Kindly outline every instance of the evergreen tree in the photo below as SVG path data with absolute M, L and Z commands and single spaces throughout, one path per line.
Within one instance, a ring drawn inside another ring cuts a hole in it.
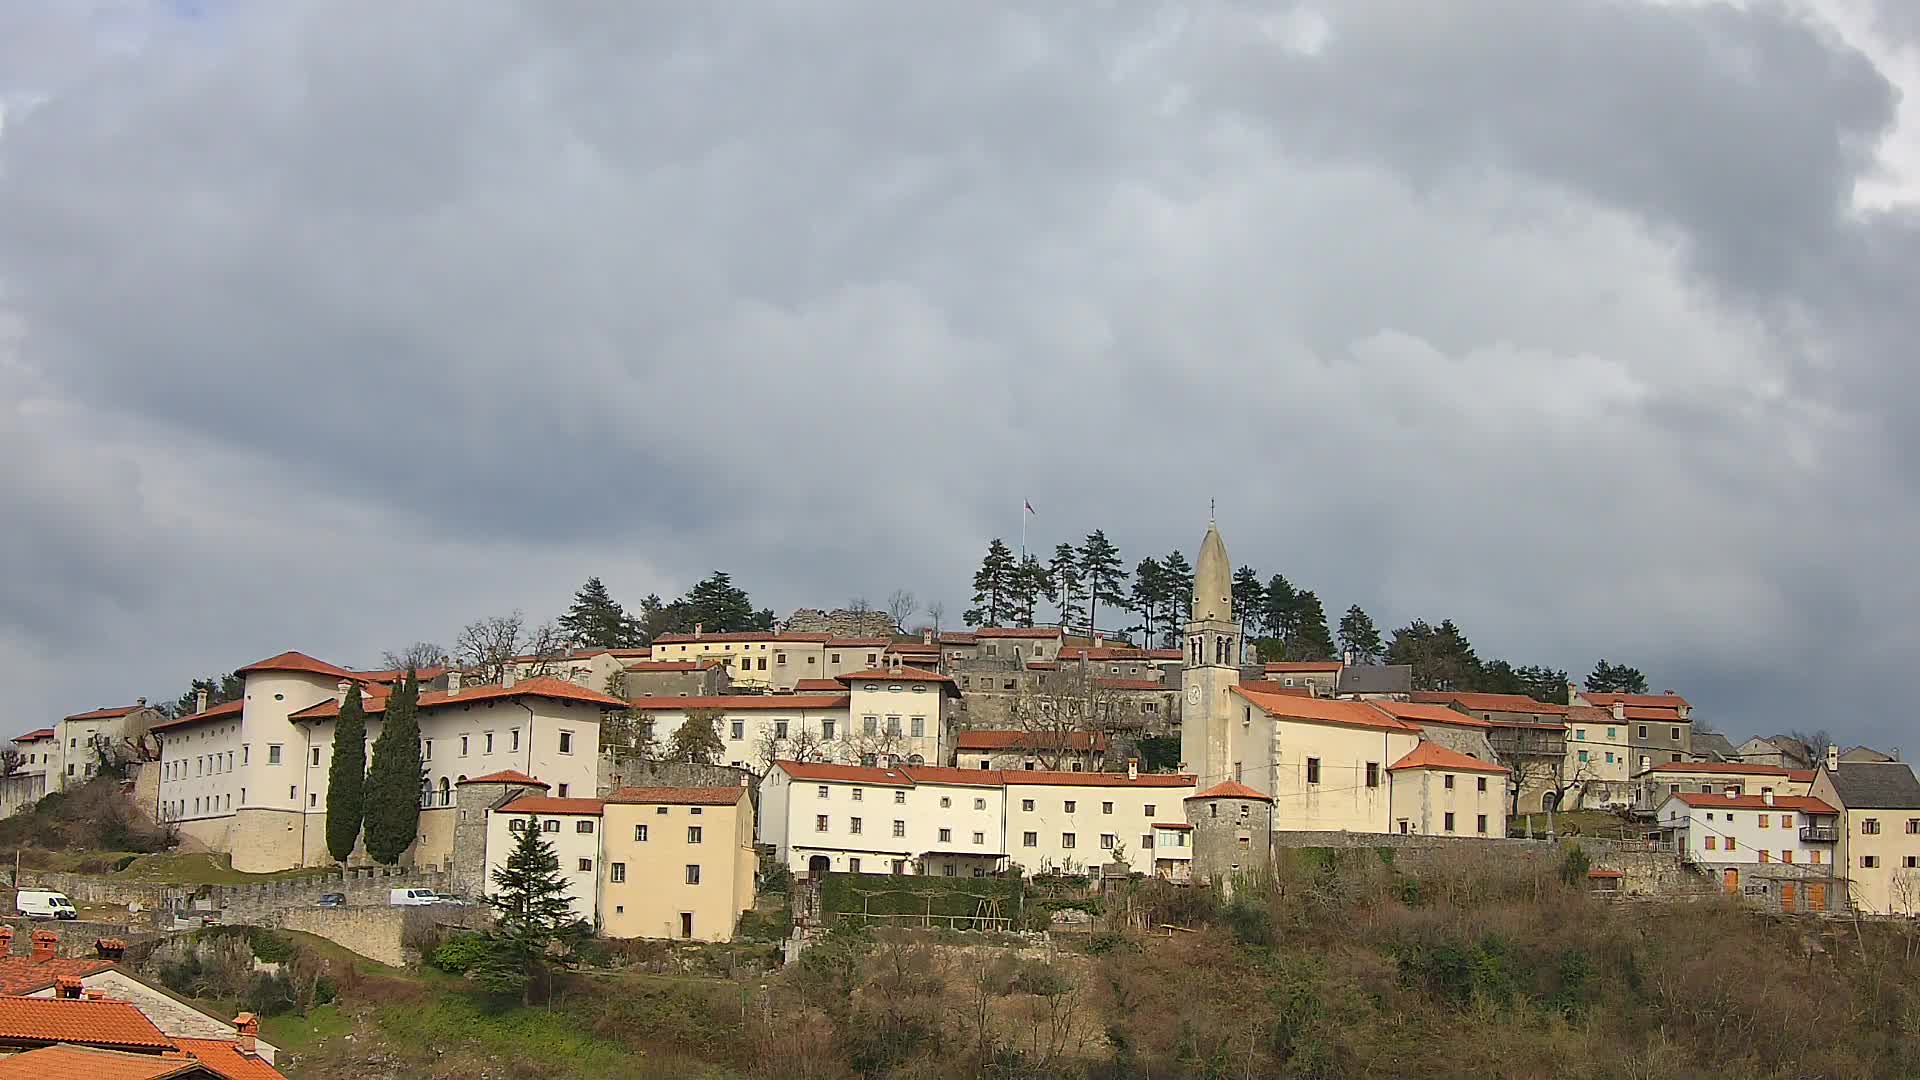
M 1342 650 L 1352 653 L 1354 662 L 1358 664 L 1377 664 L 1386 651 L 1386 647 L 1377 628 L 1369 615 L 1357 605 L 1352 605 L 1340 621 L 1339 632 Z
M 1625 665 L 1613 665 L 1603 658 L 1599 660 L 1586 681 L 1586 690 L 1593 692 L 1623 693 L 1646 694 L 1648 684 L 1645 675 L 1636 668 Z
M 1176 643 L 1182 624 L 1191 620 L 1194 570 L 1180 551 L 1176 549 L 1162 560 L 1163 577 L 1166 594 L 1164 609 L 1166 613 L 1167 631 L 1163 636 L 1163 643 L 1170 646 Z
M 1250 629 L 1257 628 L 1262 624 L 1265 593 L 1257 572 L 1251 566 L 1241 566 L 1234 574 L 1231 587 L 1231 594 L 1243 641 L 1247 638 Z
M 369 855 L 379 863 L 393 866 L 417 835 L 423 779 L 420 734 L 415 713 L 418 696 L 417 673 L 410 670 L 401 684 L 388 696 L 380 733 L 373 746 L 373 756 L 365 787 L 365 841 Z
M 1012 605 L 1012 595 L 1016 586 L 1014 578 L 1019 568 L 1013 553 L 1001 539 L 995 538 L 990 543 L 980 568 L 974 576 L 974 606 L 962 614 L 967 625 L 986 627 L 998 627 L 1008 623 Z
M 1067 627 L 1074 626 L 1085 609 L 1081 602 L 1082 578 L 1078 553 L 1070 544 L 1060 543 L 1047 567 L 1050 586 L 1047 597 L 1058 608 L 1061 625 Z
M 242 699 L 244 695 L 244 678 L 230 672 L 216 677 L 196 678 L 191 681 L 190 686 L 174 703 L 162 707 L 162 711 L 175 718 L 191 715 L 197 711 L 199 691 L 204 690 L 208 692 L 207 707 Z
M 720 718 L 717 711 L 709 709 L 689 709 L 684 720 L 669 738 L 664 754 L 668 761 L 714 764 L 725 748 L 719 729 Z
M 1414 687 L 1420 690 L 1461 690 L 1475 688 L 1482 673 L 1482 666 L 1471 645 L 1455 624 L 1448 620 L 1436 627 L 1416 619 L 1410 624 L 1395 631 L 1387 653 L 1388 663 L 1411 665 Z
M 1567 671 L 1538 665 L 1526 665 L 1515 669 L 1515 674 L 1522 687 L 1522 692 L 1538 701 L 1560 704 L 1572 704 L 1568 700 L 1570 677 Z
M 1097 611 L 1101 602 L 1117 609 L 1126 603 L 1126 597 L 1123 591 L 1127 577 L 1118 549 L 1105 536 L 1103 530 L 1096 530 L 1086 537 L 1080 552 L 1081 575 L 1089 598 L 1088 623 L 1090 633 L 1097 629 Z
M 596 576 L 589 578 L 576 594 L 569 611 L 558 620 L 558 626 L 574 646 L 585 648 L 630 648 L 640 643 L 641 629 L 638 620 L 627 614 L 621 605 L 614 600 L 601 580 Z
M 710 633 L 772 630 L 775 622 L 772 612 L 766 609 L 755 611 L 746 591 L 732 584 L 729 574 L 716 570 L 707 578 L 695 585 L 678 604 L 681 609 L 677 614 L 675 632 L 691 632 L 696 626 Z
M 1263 634 L 1277 640 L 1284 651 L 1294 645 L 1299 633 L 1299 595 L 1289 581 L 1282 574 L 1275 574 L 1267 585 L 1261 627 Z
M 326 835 L 328 850 L 336 862 L 345 865 L 350 859 L 361 830 L 365 809 L 366 766 L 365 719 L 360 686 L 354 683 L 350 688 L 336 720 L 328 778 Z
M 1301 661 L 1333 660 L 1334 647 L 1322 603 L 1312 590 L 1302 590 L 1296 594 L 1295 612 L 1296 636 L 1289 649 L 1289 659 Z
M 1149 556 L 1137 563 L 1131 594 L 1131 608 L 1142 616 L 1142 627 L 1148 647 L 1152 646 L 1155 626 L 1163 611 L 1166 600 L 1165 572 L 1159 560 Z
M 1022 627 L 1032 627 L 1035 622 L 1037 606 L 1040 598 L 1049 592 L 1047 568 L 1032 554 L 1027 554 L 1013 574 L 1011 590 L 1012 613 L 1015 624 Z
M 528 819 L 525 828 L 516 832 L 516 841 L 504 864 L 493 871 L 485 902 L 495 913 L 495 926 L 486 934 L 486 948 L 469 972 L 486 990 L 499 995 L 519 994 L 524 1004 L 535 976 L 545 974 L 548 968 L 572 966 L 572 948 L 556 953 L 551 947 L 557 943 L 576 946 L 587 932 L 573 912 L 555 848 L 544 839 L 538 819 Z

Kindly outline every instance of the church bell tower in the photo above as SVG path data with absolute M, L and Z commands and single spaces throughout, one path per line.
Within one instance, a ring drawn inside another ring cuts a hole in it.
M 1183 671 L 1182 754 L 1184 771 L 1196 774 L 1197 790 L 1203 791 L 1223 781 L 1236 780 L 1232 742 L 1234 704 L 1230 693 L 1239 680 L 1239 665 L 1242 652 L 1239 627 L 1233 615 L 1231 564 L 1217 526 L 1211 520 L 1196 562 L 1191 617 L 1184 626 L 1185 658 Z

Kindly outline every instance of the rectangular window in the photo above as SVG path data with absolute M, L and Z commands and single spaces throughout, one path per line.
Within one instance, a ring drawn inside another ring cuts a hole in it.
M 1365 786 L 1370 788 L 1379 787 L 1379 762 L 1367 762 L 1365 766 Z
M 1879 867 L 1879 857 L 1876 855 L 1864 855 L 1860 857 L 1860 864 L 1862 868 L 1869 869 L 1873 869 Z
M 1151 851 L 1154 846 L 1154 839 L 1152 834 L 1142 834 L 1140 842 L 1141 850 L 1146 851 Z
M 1903 867 L 1909 869 L 1920 868 L 1920 856 L 1909 855 L 1903 858 Z
M 1477 833 L 1486 834 L 1488 830 L 1488 825 L 1487 814 L 1477 815 Z
M 1589 761 L 1589 756 L 1588 751 L 1584 749 L 1577 750 L 1577 760 L 1582 763 Z
M 763 671 L 767 670 L 767 658 L 763 657 L 759 657 L 756 670 Z
M 1680 728 L 1676 727 L 1670 729 L 1670 736 L 1671 740 L 1676 742 L 1680 740 Z
M 559 734 L 559 752 L 563 754 L 571 754 L 573 751 L 573 733 L 569 731 L 561 731 Z
M 892 836 L 898 838 L 905 837 L 905 821 L 896 819 L 892 822 Z
M 1920 818 L 1911 818 L 1906 821 L 1905 831 L 1909 835 L 1920 834 Z
M 1106 815 L 1111 815 L 1114 811 L 1114 803 L 1110 801 L 1106 801 L 1102 803 L 1102 813 Z
M 1035 808 L 1035 801 L 1032 799 L 1022 799 L 1022 812 L 1033 812 Z
M 941 796 L 939 802 L 940 808 L 951 808 L 951 796 Z
M 1310 784 L 1318 784 L 1320 780 L 1320 758 L 1310 756 L 1307 760 L 1307 771 L 1306 782 Z
M 848 862 L 848 868 L 850 873 L 861 873 L 861 859 L 858 857 L 849 857 Z
M 310 808 L 317 807 L 317 793 L 310 793 L 309 798 L 309 804 Z
M 821 799 L 825 799 L 829 798 L 830 788 L 828 785 L 818 785 L 816 788 L 816 798 Z
M 691 825 L 687 827 L 686 842 L 689 845 L 697 845 L 703 843 L 703 826 Z
M 1156 816 L 1156 804 L 1145 804 L 1143 808 L 1144 816 L 1151 818 Z
M 904 805 L 906 801 L 906 794 L 904 790 L 895 790 L 893 793 L 893 802 L 897 805 Z
M 483 754 L 491 754 L 494 752 L 494 732 L 488 731 L 483 734 Z
M 460 756 L 465 757 L 469 755 L 470 740 L 470 736 L 462 735 L 460 738 Z
M 1062 847 L 1065 849 L 1074 849 L 1076 837 L 1074 833 L 1062 833 Z
M 269 744 L 268 764 L 273 765 L 277 765 L 281 763 L 282 748 L 281 744 Z
M 851 790 L 851 801 L 863 801 L 863 793 L 864 789 L 856 787 Z
M 1717 837 L 1711 835 L 1705 836 L 1705 850 L 1717 850 Z
M 822 724 L 823 740 L 830 741 L 835 738 L 836 720 L 829 718 L 822 720 Z
M 1736 849 L 1736 839 L 1731 836 L 1726 837 L 1725 849 L 1728 851 L 1732 851 Z
M 821 814 L 823 815 L 816 815 L 816 832 L 823 833 L 829 831 L 829 815 Z
M 897 736 L 902 733 L 901 720 L 900 716 L 888 716 L 886 719 L 886 730 L 888 734 Z
M 1444 774 L 1443 787 L 1446 790 L 1453 790 L 1455 786 L 1455 776 L 1452 774 Z
M 514 728 L 510 730 L 510 751 L 518 751 L 520 748 L 520 729 Z
M 559 833 L 560 822 L 556 819 L 541 822 L 541 831 L 546 832 Z
M 591 858 L 578 858 L 577 869 L 580 872 L 591 872 L 593 866 Z
M 1028 831 L 1023 833 L 1023 846 L 1029 848 L 1037 847 L 1037 832 Z
M 595 823 L 590 820 L 581 820 L 576 823 L 576 834 L 592 834 L 595 830 Z
M 737 741 L 744 738 L 744 720 L 734 720 L 730 722 L 730 739 Z
M 862 834 L 863 828 L 863 819 L 859 817 L 854 817 L 849 819 L 849 825 L 850 833 L 856 835 Z
M 940 828 L 938 831 L 938 840 L 942 843 L 951 843 L 951 828 Z
M 1451 811 L 1444 814 L 1444 821 L 1443 828 L 1445 832 L 1451 832 L 1455 831 L 1455 816 Z
M 422 761 L 431 760 L 432 746 L 432 739 L 424 739 L 422 745 Z
M 1770 862 L 1770 852 L 1765 849 L 1760 849 L 1757 851 L 1759 862 L 1764 864 Z
M 1862 820 L 1861 825 L 1861 833 L 1865 835 L 1878 835 L 1880 832 L 1880 822 L 1875 818 L 1867 818 Z
M 878 734 L 878 716 L 864 716 L 862 720 L 864 734 L 868 736 L 873 736 Z
M 1117 837 L 1113 834 L 1101 834 L 1100 841 L 1100 845 L 1103 850 L 1112 850 L 1117 841 Z
M 1794 862 L 1793 851 L 1789 849 L 1782 849 L 1780 857 L 1781 863 L 1791 864 Z
M 250 759 L 250 744 L 245 744 L 241 747 L 242 763 L 243 767 L 248 764 Z
M 986 808 L 986 800 L 983 798 L 974 798 L 974 809 L 977 811 L 984 811 Z
M 1759 828 L 1764 829 L 1769 828 L 1770 819 L 1769 815 L 1763 813 L 1758 816 L 1758 822 Z
M 320 756 L 321 752 L 319 747 L 313 747 L 310 752 L 310 764 L 317 767 L 320 763 Z M 217 757 L 215 762 L 218 763 Z
M 1064 800 L 1064 813 L 1071 814 L 1076 812 L 1077 800 Z
M 641 824 L 636 824 L 634 830 L 634 840 L 637 842 L 647 842 L 648 838 L 648 825 L 643 823 Z
M 783 740 L 788 737 L 788 721 L 784 720 L 778 720 L 775 724 L 775 738 Z
M 685 885 L 699 885 L 701 881 L 701 867 L 697 864 L 685 864 Z M 691 915 L 683 913 L 682 917 L 683 929 L 691 924 Z
M 1488 791 L 1487 778 L 1483 776 L 1477 778 L 1476 791 L 1482 793 Z
M 981 845 L 985 843 L 985 833 L 980 831 L 976 831 L 972 833 L 972 843 L 976 845 Z
M 916 716 L 911 718 L 910 725 L 910 733 L 912 737 L 924 737 L 925 733 L 925 722 L 926 718 L 921 716 Z
M 626 868 L 624 863 L 620 862 L 616 862 L 609 865 L 609 878 L 611 883 L 624 883 L 626 879 Z

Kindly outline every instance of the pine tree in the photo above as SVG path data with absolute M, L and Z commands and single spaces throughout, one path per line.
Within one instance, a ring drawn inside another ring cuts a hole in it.
M 1274 574 L 1266 587 L 1261 628 L 1263 635 L 1277 640 L 1283 651 L 1294 646 L 1299 632 L 1299 594 L 1282 574 Z
M 641 630 L 638 621 L 626 613 L 621 605 L 614 600 L 601 580 L 596 576 L 589 578 L 576 594 L 569 611 L 558 620 L 559 627 L 574 646 L 585 648 L 632 648 L 640 642 Z
M 1078 553 L 1070 544 L 1060 543 L 1047 567 L 1050 586 L 1047 594 L 1049 601 L 1057 606 L 1062 627 L 1071 627 L 1076 624 L 1084 608 L 1081 602 L 1082 578 Z
M 1415 621 L 1395 631 L 1387 652 L 1388 663 L 1411 665 L 1414 688 L 1420 690 L 1465 690 L 1477 687 L 1483 668 L 1470 643 L 1449 619 L 1435 627 L 1421 620 Z
M 1379 631 L 1368 614 L 1357 605 L 1351 605 L 1341 620 L 1339 628 L 1340 641 L 1343 651 L 1351 653 L 1356 664 L 1377 664 L 1386 650 Z
M 1090 634 L 1097 629 L 1097 609 L 1102 602 L 1117 609 L 1127 601 L 1123 591 L 1127 577 L 1118 549 L 1105 536 L 1103 530 L 1096 530 L 1086 537 L 1080 552 L 1081 575 L 1089 598 L 1088 622 Z
M 388 697 L 380 734 L 373 744 L 373 757 L 365 785 L 365 841 L 369 855 L 380 864 L 394 865 L 417 836 L 421 794 L 423 786 L 420 734 L 415 713 L 418 697 L 417 673 L 410 670 L 402 683 Z
M 191 681 L 189 689 L 170 705 L 162 707 L 162 711 L 175 718 L 191 715 L 198 711 L 198 692 L 204 690 L 208 692 L 207 707 L 241 699 L 244 695 L 244 678 L 234 673 L 230 672 L 217 677 L 196 678 Z
M 1191 619 L 1194 570 L 1178 548 L 1162 560 L 1163 578 L 1166 593 L 1163 608 L 1168 629 L 1163 637 L 1164 644 L 1172 645 L 1176 640 L 1182 624 Z
M 1262 611 L 1265 599 L 1265 590 L 1256 571 L 1251 566 L 1241 566 L 1234 574 L 1231 587 L 1231 594 L 1243 641 L 1247 638 L 1249 629 L 1259 627 L 1263 620 Z
M 1013 574 L 1011 590 L 1012 613 L 1015 624 L 1022 627 L 1034 626 L 1039 599 L 1050 591 L 1046 567 L 1032 554 L 1027 554 Z
M 1289 649 L 1291 659 L 1301 661 L 1332 660 L 1334 648 L 1322 603 L 1312 590 L 1302 590 L 1296 594 L 1295 610 L 1296 635 Z
M 537 818 L 529 818 L 503 865 L 495 870 L 484 902 L 495 911 L 495 925 L 487 934 L 487 948 L 469 973 L 486 989 L 499 995 L 520 994 L 524 1003 L 534 976 L 548 968 L 572 966 L 571 950 L 556 955 L 550 947 L 556 943 L 576 943 L 584 934 L 572 907 L 555 848 L 544 839 Z
M 963 618 L 968 625 L 997 628 L 1010 620 L 1012 593 L 1015 587 L 1014 576 L 1018 569 L 1014 554 L 1000 538 L 991 541 L 981 566 L 974 576 L 974 606 L 963 613 Z
M 1148 647 L 1152 646 L 1155 626 L 1163 611 L 1166 597 L 1165 571 L 1158 559 L 1149 556 L 1137 563 L 1131 594 L 1131 608 L 1143 618 L 1143 628 Z
M 745 590 L 733 585 L 729 574 L 716 570 L 708 577 L 691 588 L 685 597 L 670 607 L 676 607 L 674 632 L 689 632 L 697 626 L 709 633 L 773 630 L 774 618 L 770 610 L 755 611 Z
M 326 835 L 328 850 L 336 862 L 345 865 L 350 859 L 361 830 L 365 811 L 366 765 L 365 718 L 360 687 L 355 683 L 350 688 L 336 720 L 328 779 Z
M 1613 665 L 1603 658 L 1599 660 L 1586 681 L 1586 689 L 1593 692 L 1603 692 L 1643 694 L 1647 692 L 1648 683 L 1643 673 L 1636 668 L 1625 665 Z

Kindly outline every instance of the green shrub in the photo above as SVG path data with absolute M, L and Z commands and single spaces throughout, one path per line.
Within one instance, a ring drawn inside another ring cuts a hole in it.
M 1565 884 L 1578 886 L 1584 884 L 1590 867 L 1590 861 L 1584 849 L 1578 843 L 1567 843 L 1559 873 Z
M 1222 920 L 1240 944 L 1266 946 L 1274 942 L 1274 926 L 1271 912 L 1266 906 L 1243 896 L 1237 898 L 1222 910 Z
M 791 933 L 792 928 L 791 911 L 783 907 L 775 911 L 765 912 L 749 910 L 741 915 L 735 936 L 737 940 L 748 941 L 777 942 L 784 941 Z
M 292 940 L 265 928 L 251 927 L 247 931 L 248 943 L 254 957 L 261 962 L 283 963 L 292 959 L 297 948 Z
M 457 975 L 463 975 L 485 956 L 487 951 L 487 941 L 483 934 L 469 932 L 453 935 L 441 944 L 430 954 L 429 961 L 436 968 Z

